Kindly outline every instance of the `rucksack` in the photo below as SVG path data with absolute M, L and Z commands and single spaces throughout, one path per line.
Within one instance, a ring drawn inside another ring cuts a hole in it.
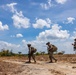
M 31 48 L 31 52 L 35 53 L 37 50 L 36 48 L 32 47 Z
M 58 48 L 54 45 L 52 43 L 52 51 L 55 52 L 56 52 Z

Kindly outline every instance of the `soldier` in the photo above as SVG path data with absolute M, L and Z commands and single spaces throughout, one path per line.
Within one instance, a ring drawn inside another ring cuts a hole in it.
M 48 63 L 52 63 L 54 61 L 51 59 L 54 59 L 56 63 L 57 61 L 58 60 L 54 58 L 53 55 L 53 48 L 52 44 L 49 43 L 51 42 L 47 42 L 46 44 L 48 47 L 47 48 L 49 56 L 50 62 Z
M 36 62 L 34 52 L 35 54 L 36 50 L 34 47 L 31 47 L 31 44 L 27 44 L 29 50 L 28 55 L 29 60 L 28 63 L 31 63 L 31 56 L 36 64 Z
M 74 44 L 72 44 L 76 55 L 76 37 L 74 40 Z

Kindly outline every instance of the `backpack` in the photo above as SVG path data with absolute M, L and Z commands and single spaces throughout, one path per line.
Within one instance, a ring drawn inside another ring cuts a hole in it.
M 31 52 L 35 53 L 37 50 L 36 48 L 32 47 L 31 48 Z
M 55 52 L 56 52 L 58 48 L 54 45 L 52 43 L 52 51 Z

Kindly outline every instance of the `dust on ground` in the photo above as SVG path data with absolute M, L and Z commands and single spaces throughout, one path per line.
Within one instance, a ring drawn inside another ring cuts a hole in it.
M 55 55 L 55 57 L 59 60 L 55 63 L 56 62 L 52 63 L 48 63 L 49 61 L 48 56 L 45 55 L 39 56 L 36 57 L 37 61 L 36 65 L 32 60 L 32 63 L 26 63 L 27 59 L 27 57 L 1 57 L 0 60 L 0 75 L 76 75 L 76 55 Z

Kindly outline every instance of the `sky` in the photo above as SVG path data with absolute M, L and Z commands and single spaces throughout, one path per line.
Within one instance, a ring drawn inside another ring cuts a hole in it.
M 29 43 L 36 48 L 38 52 L 43 51 L 47 52 L 47 48 L 46 43 L 49 42 L 52 44 L 56 45 L 58 48 L 58 52 L 65 51 L 66 54 L 72 54 L 74 53 L 72 43 L 74 43 L 74 39 L 76 38 L 76 0 L 0 0 L 0 52 L 3 49 L 7 49 L 11 50 L 16 53 L 21 52 L 25 54 L 29 53 L 28 52 L 27 44 Z

